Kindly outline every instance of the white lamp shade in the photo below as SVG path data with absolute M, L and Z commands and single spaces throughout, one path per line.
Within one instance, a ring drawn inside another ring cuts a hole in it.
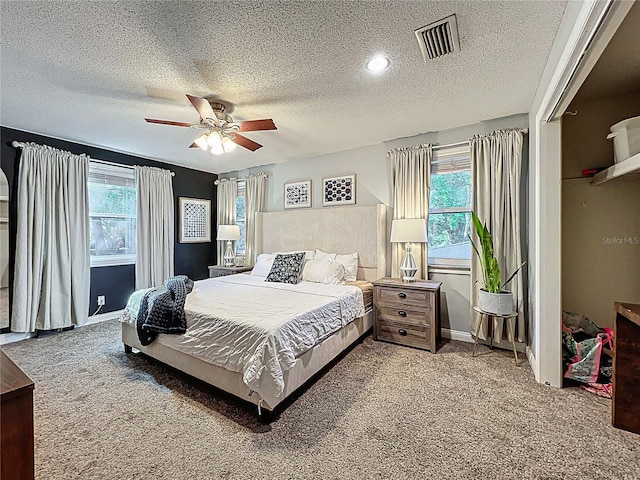
M 426 219 L 396 219 L 392 221 L 391 235 L 390 242 L 416 243 L 424 243 L 428 241 Z
M 208 148 L 208 136 L 207 134 L 203 134 L 194 141 L 195 144 L 201 149 L 206 151 Z
M 217 240 L 240 240 L 240 227 L 237 225 L 219 225 L 218 227 Z

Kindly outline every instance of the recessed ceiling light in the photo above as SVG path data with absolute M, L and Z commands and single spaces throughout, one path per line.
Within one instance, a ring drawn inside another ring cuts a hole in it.
M 382 71 L 388 67 L 390 63 L 389 59 L 383 55 L 377 55 L 369 60 L 366 66 L 369 71 L 374 72 L 378 72 Z

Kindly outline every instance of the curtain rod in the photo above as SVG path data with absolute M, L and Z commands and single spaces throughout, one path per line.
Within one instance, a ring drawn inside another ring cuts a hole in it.
M 432 150 L 448 148 L 465 145 L 465 144 L 469 144 L 469 140 L 465 140 L 467 141 L 463 141 L 449 144 L 441 145 L 436 145 L 432 147 Z
M 442 145 L 433 145 L 432 150 L 448 148 L 465 145 L 465 144 L 469 144 L 469 140 L 458 142 Z M 528 134 L 528 128 L 524 128 L 522 129 L 516 129 L 516 131 L 518 131 L 524 134 Z
M 232 181 L 236 180 L 239 181 L 246 180 L 247 178 L 263 176 L 268 178 L 268 176 L 269 176 L 267 172 L 260 172 L 255 174 L 249 175 L 243 178 L 239 178 L 233 177 L 220 179 L 214 181 L 214 185 L 218 185 L 221 181 L 227 180 L 228 181 Z
M 90 161 L 102 164 L 119 167 L 122 168 L 134 169 L 134 166 L 127 165 L 123 164 L 101 160 L 90 158 Z M 11 143 L 14 148 L 23 148 L 25 144 L 26 143 L 15 141 L 15 140 Z M 171 171 L 170 172 L 172 177 L 176 176 L 175 175 L 175 172 Z

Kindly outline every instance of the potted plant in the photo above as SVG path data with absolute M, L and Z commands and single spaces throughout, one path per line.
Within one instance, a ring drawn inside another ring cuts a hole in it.
M 511 281 L 524 265 L 526 261 L 521 264 L 508 278 L 505 282 L 502 282 L 501 274 L 498 262 L 494 255 L 494 251 L 491 233 L 487 229 L 486 224 L 482 224 L 476 214 L 472 211 L 472 219 L 474 227 L 479 239 L 481 252 L 471 238 L 470 239 L 475 252 L 480 260 L 483 276 L 479 293 L 478 302 L 478 307 L 485 312 L 497 315 L 507 315 L 513 311 L 513 299 L 512 292 L 502 290 Z

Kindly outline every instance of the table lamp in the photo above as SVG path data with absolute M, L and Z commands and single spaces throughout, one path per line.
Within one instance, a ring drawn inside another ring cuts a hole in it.
M 240 227 L 237 225 L 219 225 L 218 227 L 217 240 L 222 241 L 226 241 L 226 249 L 224 255 L 225 266 L 228 267 L 233 266 L 234 262 L 235 254 L 232 245 L 232 241 L 240 240 Z
M 398 243 L 401 242 L 405 243 L 405 254 L 400 267 L 400 270 L 403 276 L 402 279 L 405 282 L 411 282 L 415 281 L 418 268 L 412 252 L 412 243 L 425 243 L 428 241 L 426 219 L 396 219 L 392 221 L 391 236 L 390 241 Z

